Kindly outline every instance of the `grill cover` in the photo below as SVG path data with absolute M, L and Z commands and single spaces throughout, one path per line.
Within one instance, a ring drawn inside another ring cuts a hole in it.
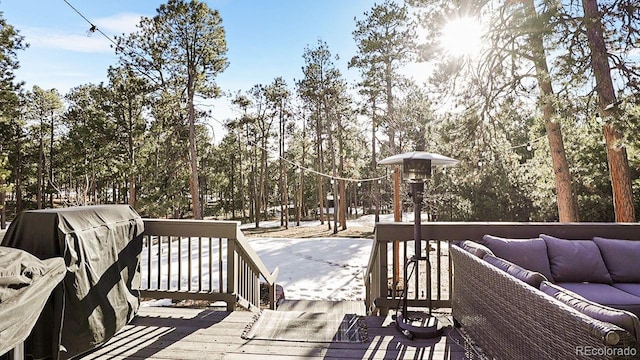
M 140 284 L 139 261 L 142 245 L 143 221 L 134 209 L 127 205 L 103 205 L 27 211 L 20 214 L 9 226 L 1 245 L 24 250 L 43 260 L 62 256 L 67 269 L 63 282 L 55 288 L 48 300 L 25 345 L 25 354 L 37 359 L 45 358 L 66 359 L 94 349 L 107 341 L 133 318 L 139 307 L 139 290 Z
M 51 292 L 65 276 L 66 268 L 62 257 L 57 257 L 42 261 L 27 252 L 17 249 L 0 246 L 0 354 L 4 354 L 27 338 L 36 322 Z

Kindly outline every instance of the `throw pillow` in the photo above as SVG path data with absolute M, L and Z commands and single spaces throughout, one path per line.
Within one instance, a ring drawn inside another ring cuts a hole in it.
M 588 240 L 570 240 L 562 239 L 547 235 L 541 234 L 540 236 L 546 243 L 552 275 L 555 282 L 587 282 L 611 284 L 613 282 L 603 260 L 599 249 L 595 242 Z
M 605 264 L 613 281 L 623 283 L 640 283 L 640 267 L 637 265 L 640 264 L 640 241 L 610 239 L 598 237 L 594 237 L 593 240 L 599 248 Z
M 527 270 L 517 265 L 500 258 L 488 254 L 484 256 L 483 260 L 507 273 L 528 284 L 538 289 L 542 282 L 547 280 L 543 275 L 537 272 Z
M 548 279 L 552 279 L 546 245 L 544 241 L 540 238 L 524 239 L 513 239 L 505 238 L 489 235 L 484 235 L 481 243 L 485 245 L 498 257 L 520 266 L 528 270 L 539 272 Z
M 636 340 L 640 340 L 640 321 L 637 316 L 627 311 L 609 307 L 590 301 L 570 291 L 546 281 L 541 283 L 540 290 L 582 313 L 594 319 L 613 324 L 627 331 L 634 336 Z
M 461 242 L 460 247 L 467 251 L 468 252 L 480 258 L 482 258 L 487 254 L 494 255 L 492 251 L 484 245 L 468 240 L 465 241 Z

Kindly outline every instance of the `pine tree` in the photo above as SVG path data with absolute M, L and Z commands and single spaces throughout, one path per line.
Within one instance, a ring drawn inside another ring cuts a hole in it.
M 24 37 L 11 25 L 7 23 L 3 16 L 3 12 L 0 12 L 0 160 L 3 160 L 0 164 L 0 228 L 5 229 L 6 213 L 5 202 L 9 179 L 11 174 L 8 163 L 6 160 L 8 145 L 13 145 L 19 143 L 19 133 L 17 124 L 19 119 L 19 111 L 20 106 L 18 93 L 22 86 L 22 83 L 15 82 L 15 72 L 19 67 L 19 63 L 17 57 L 17 52 L 29 47 L 24 41 Z
M 186 120 L 189 141 L 188 161 L 191 172 L 189 183 L 193 215 L 194 219 L 201 219 L 197 152 L 196 143 L 196 124 L 197 112 L 195 106 L 196 97 L 214 98 L 219 96 L 220 91 L 215 81 L 216 76 L 227 68 L 225 33 L 219 11 L 210 9 L 205 3 L 195 0 L 169 0 L 167 4 L 161 5 L 157 10 L 157 15 L 152 18 L 142 18 L 137 31 L 124 38 L 119 38 L 116 50 L 120 57 L 122 63 L 131 67 L 153 81 L 157 87 L 157 93 L 172 94 L 166 99 L 173 99 L 173 105 L 180 110 L 175 114 L 178 118 Z
M 371 107 L 372 133 L 372 150 L 371 173 L 377 174 L 376 141 L 375 136 L 378 126 L 383 125 L 386 129 L 388 137 L 388 154 L 397 154 L 396 132 L 403 127 L 401 120 L 395 113 L 395 99 L 394 94 L 402 84 L 403 80 L 399 73 L 399 68 L 414 58 L 416 46 L 414 26 L 411 22 L 408 7 L 389 0 L 385 0 L 382 4 L 375 4 L 370 11 L 364 13 L 365 19 L 356 21 L 356 29 L 352 33 L 358 47 L 358 53 L 349 61 L 349 66 L 359 68 L 363 79 L 360 85 L 361 93 L 365 95 Z M 380 201 L 380 190 L 377 182 L 373 182 L 374 188 L 372 196 L 375 209 L 375 222 L 379 221 Z M 380 120 L 377 115 L 377 107 L 385 103 L 385 116 Z
M 550 21 L 556 8 L 545 3 L 537 8 L 533 0 L 497 2 L 489 4 L 483 1 L 472 1 L 453 6 L 449 2 L 440 0 L 415 0 L 415 4 L 423 7 L 422 19 L 430 21 L 427 43 L 422 47 L 423 59 L 439 61 L 439 65 L 431 80 L 449 97 L 455 96 L 467 111 L 476 112 L 481 115 L 478 124 L 487 121 L 495 123 L 501 107 L 515 97 L 536 97 L 538 110 L 544 119 L 555 177 L 558 213 L 560 221 L 567 222 L 578 221 L 577 207 L 559 119 L 556 118 L 555 99 L 558 95 L 553 88 L 554 73 L 548 67 L 549 62 L 546 47 L 551 35 L 552 25 Z M 441 40 L 443 30 L 449 21 L 470 16 L 487 27 L 481 39 L 484 43 L 481 52 L 470 57 L 450 56 Z

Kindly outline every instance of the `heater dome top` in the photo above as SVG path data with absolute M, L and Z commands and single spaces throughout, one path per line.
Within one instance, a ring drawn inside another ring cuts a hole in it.
M 413 151 L 415 152 L 410 152 L 394 155 L 381 160 L 378 164 L 383 165 L 403 165 L 405 159 L 426 160 L 430 160 L 432 166 L 451 166 L 456 165 L 459 161 L 436 153 L 432 153 L 421 151 Z

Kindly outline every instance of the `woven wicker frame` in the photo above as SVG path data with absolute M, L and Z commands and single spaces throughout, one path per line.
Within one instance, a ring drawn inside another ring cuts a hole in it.
M 596 320 L 581 313 L 485 262 L 456 246 L 451 246 L 450 251 L 454 274 L 452 306 L 452 314 L 455 320 L 488 357 L 498 359 L 576 359 L 580 358 L 599 359 L 638 359 L 640 355 L 640 346 L 632 334 L 612 324 Z M 619 341 L 614 345 L 606 343 L 615 340 L 619 336 Z M 586 351 L 593 353 L 589 356 L 580 356 Z

